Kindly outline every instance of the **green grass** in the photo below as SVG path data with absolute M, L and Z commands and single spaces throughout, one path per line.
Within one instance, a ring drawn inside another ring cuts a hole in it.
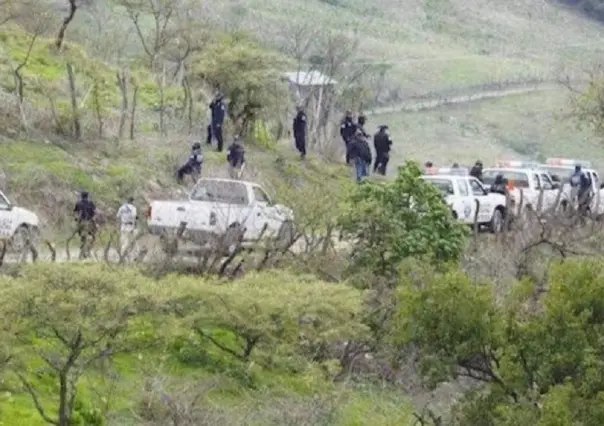
M 312 23 L 312 28 L 325 28 L 358 33 L 360 39 L 359 56 L 371 60 L 392 62 L 394 66 L 391 74 L 406 95 L 487 83 L 494 81 L 521 80 L 528 78 L 554 78 L 560 70 L 577 71 L 595 62 L 604 48 L 598 43 L 601 25 L 573 12 L 548 3 L 496 0 L 414 0 L 406 2 L 404 6 L 391 0 L 379 0 L 369 3 L 358 0 L 312 0 L 302 3 L 292 0 L 244 0 L 235 7 L 228 3 L 218 6 L 214 13 L 223 20 L 230 18 L 242 28 L 254 32 L 266 40 L 281 46 L 292 42 L 286 35 L 292 27 Z
M 422 163 L 428 160 L 440 165 L 449 166 L 454 162 L 470 164 L 480 158 L 487 164 L 500 159 L 534 159 L 541 160 L 547 157 L 587 158 L 599 167 L 604 167 L 604 153 L 600 140 L 588 129 L 579 129 L 576 121 L 568 118 L 569 110 L 568 92 L 562 88 L 549 88 L 543 91 L 444 107 L 428 111 L 395 113 L 380 115 L 371 118 L 374 122 L 388 123 L 394 142 L 393 164 L 401 163 L 406 159 L 414 159 Z

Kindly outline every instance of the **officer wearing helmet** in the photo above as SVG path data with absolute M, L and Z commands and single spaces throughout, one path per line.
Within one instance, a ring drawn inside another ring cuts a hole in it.
M 483 164 L 481 160 L 477 160 L 475 164 L 471 169 L 469 174 L 477 179 L 482 182 L 482 176 Z
M 194 142 L 192 145 L 191 154 L 188 160 L 183 166 L 178 169 L 177 174 L 177 179 L 178 183 L 182 183 L 185 175 L 190 175 L 194 176 L 194 181 L 201 173 L 201 168 L 203 161 L 203 155 L 201 149 L 201 144 L 198 142 Z

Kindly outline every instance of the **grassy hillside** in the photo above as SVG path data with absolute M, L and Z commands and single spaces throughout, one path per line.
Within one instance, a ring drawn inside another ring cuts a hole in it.
M 597 60 L 603 48 L 598 42 L 603 30 L 600 24 L 552 3 L 496 0 L 413 0 L 402 3 L 389 0 L 379 0 L 369 3 L 358 0 L 311 0 L 302 3 L 291 0 L 272 1 L 266 0 L 235 0 L 222 2 L 214 12 L 223 22 L 238 25 L 278 44 L 286 44 L 293 28 L 306 25 L 315 31 L 319 28 L 341 30 L 360 38 L 359 55 L 362 61 L 389 63 L 393 65 L 391 74 L 406 96 L 441 90 L 501 81 L 556 78 L 560 73 L 575 72 Z
M 549 87 L 537 92 L 438 108 L 429 111 L 383 114 L 371 118 L 376 122 L 388 123 L 395 143 L 393 161 L 398 162 L 411 158 L 424 162 L 431 159 L 436 164 L 449 165 L 455 162 L 470 164 L 480 158 L 486 163 L 501 159 L 543 159 L 556 156 L 588 159 L 600 167 L 604 167 L 604 153 L 600 140 L 591 130 L 578 128 L 576 121 L 569 117 L 568 91 L 561 87 Z

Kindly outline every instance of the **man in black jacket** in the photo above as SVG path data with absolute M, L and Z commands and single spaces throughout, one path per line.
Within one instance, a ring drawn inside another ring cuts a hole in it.
M 307 122 L 307 118 L 303 109 L 300 105 L 297 109 L 297 114 L 293 121 L 293 131 L 295 142 L 296 149 L 298 150 L 302 159 L 306 158 L 306 142 Z
M 208 136 L 208 142 L 211 143 L 211 139 L 215 138 L 217 142 L 217 151 L 222 153 L 223 147 L 223 124 L 226 117 L 226 107 L 222 93 L 218 92 L 216 96 L 209 105 L 211 112 L 211 123 Z
M 370 167 L 372 160 L 371 150 L 368 143 L 361 130 L 357 130 L 354 137 L 348 146 L 348 155 L 350 160 L 354 162 L 357 183 L 362 183 L 368 175 L 368 168 Z
M 227 161 L 229 165 L 229 174 L 232 179 L 241 179 L 245 166 L 245 150 L 242 142 L 240 138 L 236 136 L 233 142 L 229 147 L 227 153 Z
M 482 182 L 482 175 L 483 165 L 482 161 L 478 160 L 472 168 L 469 174 L 477 179 Z
M 81 198 L 76 204 L 73 211 L 76 217 L 77 227 L 77 233 L 81 239 L 79 259 L 88 258 L 91 246 L 94 242 L 96 235 L 96 225 L 95 221 L 96 211 L 96 206 L 89 198 L 89 193 L 85 191 L 81 193 Z M 88 237 L 91 239 L 90 244 L 86 244 Z
M 392 141 L 390 136 L 387 132 L 388 126 L 383 125 L 379 127 L 379 131 L 374 136 L 374 147 L 376 152 L 376 156 L 373 169 L 374 173 L 377 172 L 382 175 L 386 175 L 386 170 L 389 160 L 389 153 L 391 149 Z
M 346 150 L 346 162 L 349 166 L 351 159 L 348 153 L 349 151 L 349 144 L 352 140 L 354 138 L 357 127 L 353 119 L 352 111 L 348 110 L 345 115 L 340 125 L 340 134 L 345 144 Z

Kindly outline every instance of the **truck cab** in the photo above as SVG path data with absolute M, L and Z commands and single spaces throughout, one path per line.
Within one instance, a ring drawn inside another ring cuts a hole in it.
M 14 205 L 4 193 L 0 190 L 0 242 L 9 243 L 10 247 L 16 251 L 21 251 L 27 246 L 28 242 L 36 248 L 39 244 L 40 238 L 39 223 L 39 219 L 37 215 L 31 211 Z
M 439 190 L 450 207 L 454 216 L 461 222 L 468 225 L 474 225 L 475 216 L 479 225 L 488 226 L 491 231 L 498 232 L 502 230 L 506 213 L 506 198 L 503 194 L 490 193 L 479 180 L 469 175 L 469 169 L 461 168 L 445 168 L 429 170 L 422 178 L 433 185 Z
M 536 208 L 539 201 L 540 194 L 543 190 L 542 210 L 548 210 L 556 206 L 556 202 L 560 188 L 560 184 L 554 181 L 547 171 L 530 163 L 529 164 L 511 165 L 506 164 L 501 166 L 483 169 L 482 179 L 485 186 L 490 187 L 493 183 L 498 175 L 502 175 L 508 182 L 508 188 L 512 201 L 515 214 L 519 214 L 519 202 L 522 194 L 523 204 L 524 208 Z

